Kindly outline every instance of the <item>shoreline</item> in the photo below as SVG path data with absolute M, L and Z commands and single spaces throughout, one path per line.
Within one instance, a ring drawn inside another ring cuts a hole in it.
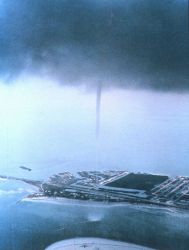
M 86 200 L 72 199 L 64 197 L 50 197 L 42 196 L 40 197 L 36 197 L 32 198 L 30 197 L 26 197 L 21 200 L 21 202 L 26 202 L 41 203 L 45 203 L 57 205 L 69 205 L 84 206 L 88 206 L 92 205 L 100 207 L 111 207 L 128 206 L 138 208 L 138 207 L 142 208 L 148 208 L 153 209 L 151 208 L 165 210 L 171 212 L 183 212 L 183 210 L 187 212 L 187 209 L 184 209 L 172 206 L 163 206 L 156 204 L 139 203 L 123 202 L 108 202 L 102 201 Z

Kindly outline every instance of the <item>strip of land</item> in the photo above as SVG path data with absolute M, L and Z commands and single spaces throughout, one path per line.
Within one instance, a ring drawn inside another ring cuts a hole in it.
M 180 177 L 171 178 L 165 175 L 158 175 L 147 173 L 132 173 L 125 171 L 81 171 L 75 176 L 69 172 L 58 173 L 50 177 L 44 181 L 32 180 L 8 176 L 0 175 L 0 178 L 11 180 L 18 180 L 38 187 L 38 192 L 28 196 L 29 198 L 33 199 L 45 197 L 59 197 L 82 200 L 89 200 L 103 202 L 125 202 L 141 204 L 147 204 L 180 208 L 189 209 L 189 177 L 178 176 Z

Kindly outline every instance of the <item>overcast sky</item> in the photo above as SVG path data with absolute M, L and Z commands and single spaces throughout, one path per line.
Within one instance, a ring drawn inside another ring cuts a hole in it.
M 107 86 L 114 86 L 148 88 L 164 90 L 181 90 L 189 88 L 188 74 L 189 60 L 189 43 L 187 7 L 187 0 L 115 0 L 23 0 L 1 0 L 0 7 L 0 76 L 5 81 L 11 82 L 21 73 L 38 74 L 42 77 L 48 76 L 62 84 L 78 84 L 93 85 L 100 81 Z
M 51 174 L 69 170 L 72 171 L 86 169 L 127 169 L 131 171 L 141 171 L 177 175 L 189 175 L 189 130 L 188 126 L 189 94 L 189 46 L 187 0 L 29 0 L 0 0 L 0 157 L 1 173 L 30 177 L 46 177 Z M 99 83 L 103 86 L 101 113 L 100 136 L 97 142 L 95 135 L 95 115 L 96 88 Z M 20 164 L 34 169 L 28 173 L 19 169 Z

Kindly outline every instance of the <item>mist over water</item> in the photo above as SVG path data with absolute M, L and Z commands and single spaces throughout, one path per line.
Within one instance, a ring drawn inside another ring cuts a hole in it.
M 14 0 L 0 0 L 0 174 L 43 180 L 54 174 L 69 171 L 73 173 L 84 170 L 123 170 L 161 174 L 189 176 L 189 59 L 188 12 L 188 0 L 129 0 L 125 1 L 121 0 L 112 1 L 108 0 Z M 4 181 L 0 180 L 0 250 L 41 250 L 56 241 L 76 237 L 100 237 L 131 242 L 160 249 L 183 250 L 188 249 L 189 241 L 189 217 L 187 212 L 159 208 L 161 207 L 123 204 L 107 204 L 83 201 L 51 199 L 40 203 L 21 200 L 30 194 L 38 191 L 26 183 L 8 180 Z
M 96 93 L 83 87 L 78 88 L 64 87 L 54 84 L 49 80 L 43 81 L 39 78 L 20 78 L 16 85 L 0 85 L 0 115 L 1 119 L 0 128 L 0 157 L 1 173 L 34 178 L 45 178 L 52 174 L 64 171 L 74 172 L 79 170 L 124 169 L 131 171 L 137 171 L 159 173 L 173 175 L 189 175 L 189 132 L 188 124 L 189 94 L 169 93 L 148 91 L 112 89 L 103 90 L 101 98 L 101 116 L 100 135 L 97 141 L 95 132 L 96 120 Z M 31 173 L 18 168 L 22 165 L 32 168 Z
M 141 171 L 177 175 L 189 175 L 188 112 L 189 101 L 188 96 L 189 83 L 188 78 L 189 53 L 188 26 L 188 0 L 163 1 L 147 0 L 88 1 L 84 0 L 76 1 L 37 0 L 13 1 L 7 0 L 0 3 L 0 41 L 2 45 L 0 49 L 0 122 L 0 161 L 2 173 L 28 177 L 43 178 L 60 171 L 67 170 L 72 172 L 84 169 L 127 169 L 131 171 Z M 33 169 L 30 173 L 19 169 L 20 165 Z M 102 93 L 98 87 L 102 83 Z

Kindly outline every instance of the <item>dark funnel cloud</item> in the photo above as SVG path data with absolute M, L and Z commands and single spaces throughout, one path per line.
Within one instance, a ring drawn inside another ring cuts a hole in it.
M 164 90 L 180 90 L 189 89 L 189 46 L 188 23 L 188 4 L 186 0 L 88 0 L 1 0 L 0 5 L 0 78 L 10 81 L 23 72 L 30 74 L 34 74 L 51 77 L 62 84 L 87 84 L 92 86 L 98 84 L 100 80 L 104 85 L 112 87 L 127 87 L 150 88 Z

